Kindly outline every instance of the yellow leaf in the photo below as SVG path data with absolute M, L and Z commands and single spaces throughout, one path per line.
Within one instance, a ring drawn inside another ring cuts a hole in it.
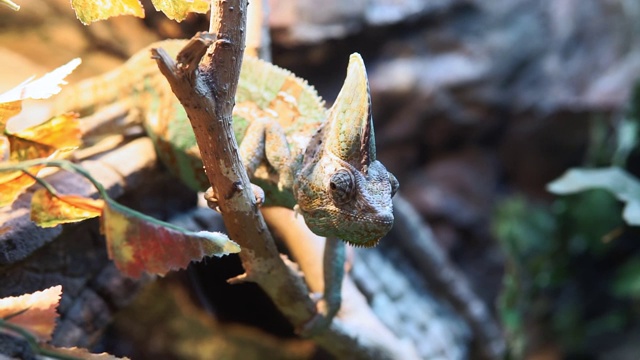
M 2 176 L 0 179 L 0 207 L 11 205 L 23 191 L 35 183 L 35 179 L 21 171 L 0 173 Z M 39 166 L 37 167 L 33 167 L 29 169 L 30 173 L 35 175 L 43 166 Z
M 104 1 L 82 0 L 72 0 L 71 3 L 72 7 L 76 13 L 77 18 L 84 24 L 87 25 L 93 22 L 110 18 L 111 17 L 123 15 L 133 15 L 137 17 L 144 18 L 144 11 L 141 3 L 137 0 L 120 0 Z
M 193 260 L 199 260 L 206 256 L 220 256 L 239 252 L 241 248 L 224 234 L 204 231 L 193 232 L 182 229 L 174 225 L 163 222 L 127 208 L 111 200 L 106 200 L 104 209 L 101 218 L 101 230 L 107 241 L 108 254 L 119 270 L 129 277 L 138 278 L 144 272 L 154 274 L 163 275 L 170 271 L 185 268 Z
M 57 150 L 52 146 L 14 137 L 9 136 L 10 148 L 10 160 L 16 162 L 46 157 Z
M 50 155 L 57 150 L 62 149 L 78 148 L 81 144 L 81 133 L 80 126 L 77 114 L 69 113 L 57 116 L 45 122 L 15 133 L 11 133 L 7 134 L 11 145 L 11 159 L 17 161 L 46 157 Z
M 42 341 L 47 341 L 51 339 L 51 335 L 55 326 L 55 322 L 58 316 L 56 310 L 59 303 L 62 291 L 62 287 L 58 285 L 45 290 L 19 296 L 0 299 L 0 317 L 15 325 L 19 326 L 28 331 Z
M 205 13 L 209 10 L 210 0 L 152 0 L 152 4 L 158 11 L 162 11 L 168 18 L 179 22 L 185 19 L 190 12 Z
M 0 162 L 4 162 L 9 160 L 10 150 L 10 143 L 6 136 L 0 135 Z
M 50 192 L 45 189 L 39 189 L 34 194 L 31 201 L 31 220 L 41 227 L 52 227 L 60 224 L 77 222 L 100 216 L 104 205 L 104 200 L 97 200 L 76 195 L 63 195 L 53 196 Z
M 23 191 L 35 183 L 35 179 L 19 170 L 11 171 L 0 172 L 0 207 L 11 205 Z M 52 154 L 48 156 L 48 159 L 58 159 L 67 156 L 73 149 L 61 149 L 55 150 Z M 35 176 L 44 166 L 34 166 L 28 169 L 29 173 Z
M 5 130 L 8 119 L 17 114 L 21 111 L 22 107 L 21 106 L 21 101 L 12 101 L 10 102 L 0 103 L 0 134 L 4 132 Z
M 74 113 L 67 113 L 65 114 L 56 116 L 47 121 L 12 134 L 17 137 L 53 146 L 57 148 L 63 148 L 76 147 L 81 145 L 81 138 L 82 134 L 79 125 L 78 115 Z

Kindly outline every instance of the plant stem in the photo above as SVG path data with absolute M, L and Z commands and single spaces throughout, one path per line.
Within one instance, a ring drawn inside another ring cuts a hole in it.
M 82 358 L 67 355 L 58 353 L 58 352 L 40 347 L 35 337 L 22 327 L 13 324 L 8 322 L 3 319 L 0 319 L 0 328 L 5 328 L 21 337 L 26 340 L 29 346 L 35 353 L 57 359 L 64 360 L 82 360 Z
M 102 198 L 106 200 L 110 199 L 103 185 L 94 178 L 91 175 L 87 170 L 80 166 L 67 160 L 35 159 L 9 164 L 0 164 L 0 172 L 13 171 L 22 171 L 32 177 L 55 195 L 56 194 L 55 190 L 51 191 L 50 185 L 37 177 L 29 172 L 29 169 L 36 166 L 55 167 L 71 172 L 76 173 L 86 178 L 97 190 Z

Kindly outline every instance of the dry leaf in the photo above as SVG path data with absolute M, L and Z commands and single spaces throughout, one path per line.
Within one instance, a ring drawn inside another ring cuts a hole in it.
M 72 7 L 76 13 L 77 18 L 84 24 L 88 25 L 93 22 L 107 19 L 111 17 L 123 15 L 132 15 L 137 17 L 144 18 L 144 11 L 141 3 L 137 0 L 121 0 L 103 1 L 81 0 L 72 0 L 71 3 Z
M 98 354 L 90 353 L 87 349 L 74 347 L 72 348 L 61 348 L 55 347 L 48 345 L 41 346 L 46 349 L 50 350 L 58 354 L 76 358 L 80 359 L 91 360 L 122 360 L 129 359 L 125 357 L 123 358 L 117 357 L 107 353 L 102 353 Z
M 53 196 L 50 192 L 45 189 L 39 189 L 34 193 L 31 203 L 31 220 L 41 227 L 52 227 L 60 224 L 77 222 L 100 216 L 104 205 L 104 200 L 97 200 L 76 195 L 63 195 Z
M 22 108 L 21 100 L 28 99 L 45 99 L 61 91 L 60 85 L 66 84 L 65 77 L 69 74 L 82 62 L 77 58 L 71 61 L 36 80 L 32 77 L 14 88 L 0 95 L 0 137 L 5 131 L 7 121 L 12 117 L 20 112 Z
M 131 210 L 111 200 L 107 200 L 101 219 L 101 229 L 106 238 L 109 257 L 113 260 L 117 268 L 127 276 L 137 278 L 144 272 L 154 274 L 163 275 L 170 271 L 185 268 L 192 260 L 199 260 L 206 256 L 220 256 L 239 252 L 241 248 L 224 234 L 204 231 L 198 232 L 191 232 Z
M 4 5 L 15 11 L 18 11 L 20 8 L 20 6 L 10 0 L 0 0 L 0 4 Z
M 66 84 L 64 78 L 72 72 L 81 62 L 80 58 L 75 58 L 68 63 L 48 73 L 36 80 L 32 77 L 16 87 L 0 95 L 0 103 L 9 103 L 27 99 L 45 99 L 55 94 L 59 93 L 61 89 L 60 85 Z
M 8 322 L 21 327 L 28 331 L 41 341 L 46 341 L 50 340 L 58 314 L 56 310 L 59 303 L 62 291 L 62 287 L 58 285 L 45 290 L 19 296 L 0 299 L 0 318 L 7 319 Z

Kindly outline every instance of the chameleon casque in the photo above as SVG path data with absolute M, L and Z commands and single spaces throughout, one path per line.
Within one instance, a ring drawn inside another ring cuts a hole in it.
M 240 147 L 240 155 L 253 183 L 261 187 L 265 193 L 264 206 L 276 205 L 297 209 L 312 232 L 330 239 L 339 239 L 356 246 L 373 247 L 393 226 L 392 199 L 399 185 L 395 177 L 377 160 L 368 81 L 362 58 L 357 54 L 351 54 L 345 82 L 333 106 L 327 111 L 322 100 L 311 86 L 288 71 L 266 62 L 250 57 L 244 57 L 235 102 L 233 128 Z M 83 112 L 117 101 L 126 101 L 130 110 L 138 113 L 162 160 L 172 172 L 193 189 L 201 191 L 209 186 L 191 126 L 186 114 L 150 54 L 150 48 L 164 48 L 174 59 L 187 40 L 165 40 L 140 51 L 119 68 L 66 89 L 57 99 L 56 111 L 76 110 Z M 325 282 L 336 280 L 339 294 L 343 269 L 330 269 L 337 279 L 325 275 Z M 335 285 L 325 284 L 325 295 L 335 296 Z M 325 274 L 328 255 L 329 241 L 325 247 Z M 328 312 L 333 316 L 337 310 L 334 303 Z M 342 268 L 343 264 L 330 265 Z

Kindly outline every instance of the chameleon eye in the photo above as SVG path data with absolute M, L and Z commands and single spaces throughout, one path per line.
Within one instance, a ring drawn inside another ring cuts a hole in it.
M 354 178 L 351 172 L 345 169 L 340 169 L 333 174 L 330 179 L 329 186 L 331 195 L 335 204 L 338 205 L 344 204 L 350 200 L 353 194 L 354 186 Z
M 388 172 L 389 179 L 391 187 L 391 197 L 393 197 L 396 193 L 399 187 L 399 183 L 396 177 L 390 172 Z

